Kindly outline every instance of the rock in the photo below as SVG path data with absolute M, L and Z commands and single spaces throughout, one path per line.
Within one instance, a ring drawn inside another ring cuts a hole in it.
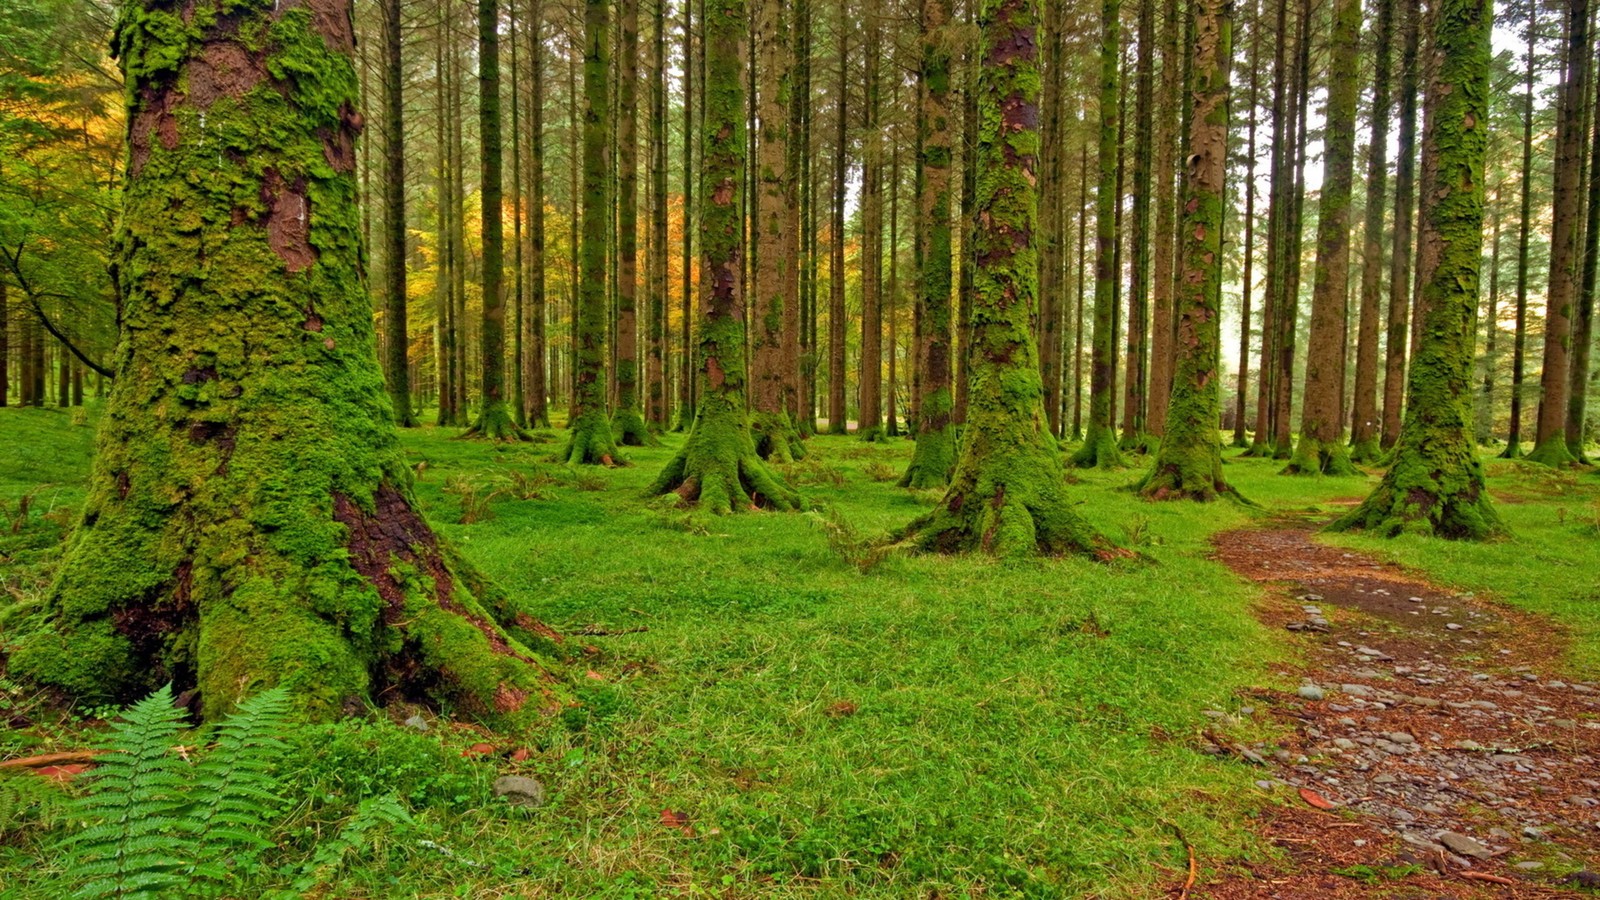
M 1482 745 L 1475 741 L 1469 739 L 1465 739 L 1454 742 L 1452 746 L 1456 749 L 1468 751 L 1480 751 L 1484 749 Z
M 1298 696 L 1306 700 L 1317 701 L 1324 699 L 1325 695 L 1323 689 L 1315 685 L 1307 684 L 1299 687 L 1297 691 Z
M 1568 686 L 1563 682 L 1558 680 L 1556 681 L 1551 681 L 1546 683 L 1546 687 L 1553 689 L 1564 689 Z
M 1415 742 L 1414 736 L 1408 733 L 1402 732 L 1390 732 L 1384 735 L 1390 741 L 1397 744 L 1411 744 Z
M 1381 661 L 1391 660 L 1393 658 L 1381 650 L 1363 646 L 1358 646 L 1354 649 L 1357 654 Z
M 1341 691 L 1354 697 L 1369 698 L 1376 696 L 1376 691 L 1372 688 L 1365 685 L 1357 684 L 1343 684 L 1340 688 Z
M 1564 801 L 1567 805 L 1582 808 L 1593 808 L 1600 805 L 1599 801 L 1592 797 L 1578 796 L 1568 796 Z
M 1343 750 L 1353 750 L 1357 748 L 1357 744 L 1352 740 L 1345 738 L 1337 738 L 1332 741 L 1332 745 L 1337 748 Z
M 1445 831 L 1437 834 L 1436 839 L 1451 851 L 1461 856 L 1485 859 L 1494 855 L 1487 847 L 1470 837 L 1454 832 Z
M 545 788 L 538 780 L 524 776 L 509 775 L 497 778 L 493 784 L 493 790 L 496 796 L 504 799 L 512 806 L 531 808 L 543 805 L 545 801 Z
M 403 721 L 404 726 L 423 732 L 430 730 L 430 726 L 426 720 L 419 714 L 415 714 Z
M 1544 862 L 1530 860 L 1516 863 L 1515 868 L 1526 871 L 1534 871 L 1544 868 Z
M 1457 623 L 1450 622 L 1452 623 L 1447 623 L 1445 627 L 1449 630 L 1456 631 L 1462 630 L 1463 626 Z

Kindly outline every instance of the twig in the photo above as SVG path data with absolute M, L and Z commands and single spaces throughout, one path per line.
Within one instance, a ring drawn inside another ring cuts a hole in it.
M 37 768 L 56 765 L 77 764 L 89 764 L 94 761 L 94 757 L 104 752 L 100 750 L 82 750 L 61 752 L 29 757 L 0 761 L 0 768 Z
M 1196 855 L 1193 847 L 1180 827 L 1176 824 L 1166 820 L 1161 821 L 1175 834 L 1182 843 L 1186 851 L 1188 862 L 1187 877 L 1181 888 L 1176 900 L 1187 900 L 1189 894 L 1197 879 L 1198 872 Z
M 611 636 L 647 632 L 651 629 L 647 626 L 639 626 L 622 629 L 611 629 L 597 623 L 591 623 L 571 634 L 586 636 Z
M 1508 886 L 1512 886 L 1516 884 L 1515 880 L 1501 876 L 1473 871 L 1464 871 L 1459 874 L 1466 879 L 1486 882 Z

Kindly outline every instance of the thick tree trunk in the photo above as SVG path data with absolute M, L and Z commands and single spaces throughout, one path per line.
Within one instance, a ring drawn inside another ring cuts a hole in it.
M 983 114 L 979 140 L 978 255 L 973 302 L 974 345 L 967 428 L 949 489 L 936 509 L 911 523 L 900 536 L 907 542 L 939 553 L 978 550 L 1004 556 L 1108 552 L 1107 544 L 1071 507 L 1063 491 L 1061 461 L 1042 410 L 1042 388 L 1030 320 L 1036 307 L 1038 257 L 1036 249 L 1038 132 L 1037 0 L 988 0 L 982 25 L 984 49 L 979 105 Z
M 405 159 L 403 116 L 403 78 L 400 0 L 382 0 L 384 57 L 383 87 L 385 112 L 384 156 L 384 235 L 386 248 L 384 316 L 387 385 L 397 425 L 410 428 L 416 424 L 411 405 L 408 359 L 406 242 Z
M 1387 154 L 1389 121 L 1392 111 L 1390 97 L 1391 50 L 1395 0 L 1378 0 L 1375 33 L 1373 99 L 1371 110 L 1363 254 L 1351 434 L 1351 462 L 1375 463 L 1381 454 L 1377 386 L 1380 320 L 1382 316 L 1381 294 L 1384 259 L 1383 246 L 1387 182 Z
M 1393 447 L 1399 439 L 1405 395 L 1413 239 L 1416 226 L 1414 213 L 1416 142 L 1416 100 L 1418 84 L 1418 54 L 1421 26 L 1420 0 L 1397 0 L 1402 4 L 1404 37 L 1399 95 L 1399 111 L 1394 224 L 1390 262 L 1389 301 L 1386 334 L 1386 360 L 1380 445 L 1384 450 Z
M 1361 19 L 1360 0 L 1335 0 L 1324 130 L 1324 175 L 1319 202 L 1317 252 L 1299 442 L 1285 474 L 1356 475 L 1344 437 L 1342 395 L 1345 379 L 1345 336 L 1348 322 L 1349 240 L 1358 81 L 1358 48 Z
M 1059 434 L 1060 340 L 1058 330 L 1061 305 L 1061 245 L 1059 240 L 1065 190 L 1058 180 L 1061 173 L 1060 159 L 1065 153 L 1062 123 L 1064 104 L 1064 7 L 1061 0 L 1043 0 L 1043 40 L 1041 52 L 1041 68 L 1044 73 L 1042 89 L 1040 196 L 1039 208 L 1040 230 L 1039 316 L 1036 329 L 1039 339 L 1039 353 L 1044 391 L 1044 406 L 1052 434 Z
M 117 249 L 125 330 L 85 507 L 38 625 L 9 655 L 9 670 L 91 701 L 129 701 L 168 681 L 196 691 L 208 719 L 227 712 L 238 699 L 274 684 L 288 687 L 306 715 L 329 718 L 369 700 L 424 700 L 485 717 L 520 720 L 562 697 L 541 657 L 497 623 L 523 617 L 436 537 L 416 509 L 377 358 L 363 273 L 354 148 L 359 129 L 348 3 L 311 8 L 230 7 L 221 0 L 147 1 L 125 6 L 115 42 L 130 89 L 128 169 Z M 192 173 L 217 171 L 219 154 L 227 177 L 196 179 Z
M 788 389 L 791 379 L 791 354 L 788 347 L 795 291 L 797 236 L 791 227 L 791 214 L 795 205 L 795 180 L 790 169 L 790 88 L 792 61 L 788 23 L 781 0 L 758 0 L 756 29 L 759 43 L 757 82 L 758 89 L 759 129 L 755 230 L 757 249 L 752 318 L 750 363 L 752 368 L 751 427 L 757 452 L 762 458 L 783 464 L 805 453 L 790 417 Z
M 610 228 L 605 211 L 609 204 L 608 124 L 610 120 L 610 28 L 608 0 L 585 0 L 585 20 L 583 143 L 583 192 L 585 213 L 582 219 L 582 239 L 579 251 L 581 274 L 578 285 L 573 407 L 569 416 L 569 439 L 561 457 L 569 463 L 614 465 L 616 449 L 607 405 L 605 368 L 607 360 L 607 246 Z
M 1590 63 L 1588 0 L 1565 0 L 1567 47 L 1564 56 L 1564 77 L 1558 93 L 1557 127 L 1549 277 L 1547 290 L 1543 361 L 1535 448 L 1528 454 L 1528 460 L 1558 467 L 1578 460 L 1568 447 L 1567 423 L 1577 294 L 1581 278 L 1582 254 L 1583 153 L 1586 134 L 1582 123 Z
M 650 490 L 655 494 L 676 493 L 685 504 L 698 502 L 702 509 L 726 514 L 753 506 L 780 509 L 798 509 L 800 499 L 757 455 L 746 410 L 745 305 L 740 279 L 741 205 L 746 153 L 744 47 L 746 12 L 744 0 L 708 0 L 704 26 L 707 60 L 702 168 L 707 192 L 701 218 L 703 269 L 709 287 L 697 334 L 701 402 L 689 439 L 658 476 Z
M 1120 198 L 1117 186 L 1119 65 L 1120 49 L 1120 0 L 1103 0 L 1101 22 L 1099 104 L 1098 183 L 1096 207 L 1096 275 L 1090 369 L 1090 405 L 1088 429 L 1083 445 L 1071 460 L 1076 467 L 1121 467 L 1122 461 L 1112 423 L 1112 394 L 1115 389 L 1115 318 L 1118 269 L 1116 262 L 1117 233 L 1115 220 Z
M 918 235 L 920 268 L 918 295 L 922 325 L 918 335 L 920 394 L 917 409 L 915 451 L 899 485 L 914 488 L 934 488 L 946 485 L 955 462 L 951 360 L 952 338 L 952 151 L 951 57 L 948 31 L 954 17 L 952 0 L 921 0 L 922 57 L 919 71 L 922 133 L 920 137 L 922 182 Z
M 1423 213 L 1418 266 L 1424 283 L 1421 341 L 1414 355 L 1409 382 L 1406 421 L 1391 467 L 1370 497 L 1331 527 L 1336 530 L 1371 530 L 1382 534 L 1417 533 L 1449 538 L 1481 539 L 1503 530 L 1491 504 L 1470 432 L 1472 398 L 1471 377 L 1482 246 L 1485 150 L 1487 146 L 1491 16 L 1489 0 L 1439 0 L 1427 97 L 1427 129 L 1424 147 Z

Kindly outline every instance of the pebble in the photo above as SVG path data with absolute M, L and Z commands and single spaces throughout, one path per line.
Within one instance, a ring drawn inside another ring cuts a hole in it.
M 1354 697 L 1367 698 L 1376 697 L 1376 691 L 1372 688 L 1365 685 L 1357 684 L 1341 684 L 1341 691 Z
M 1516 863 L 1514 868 L 1527 871 L 1534 871 L 1544 868 L 1544 863 L 1539 861 L 1530 860 Z
M 1455 631 L 1462 630 L 1463 626 L 1457 623 L 1447 623 L 1445 627 L 1449 630 Z
M 1398 744 L 1411 744 L 1415 742 L 1414 736 L 1408 733 L 1402 732 L 1391 732 L 1384 735 L 1389 741 Z
M 1345 738 L 1337 738 L 1332 741 L 1333 746 L 1341 750 L 1352 750 L 1356 749 L 1358 745 L 1352 740 Z
M 1300 686 L 1297 691 L 1298 696 L 1306 700 L 1317 701 L 1324 699 L 1325 693 L 1321 687 L 1309 684 Z
M 505 799 L 510 805 L 529 808 L 541 806 L 545 801 L 545 789 L 538 780 L 526 776 L 508 775 L 497 778 L 493 784 L 493 790 L 496 796 Z
M 1481 843 L 1470 837 L 1455 832 L 1445 831 L 1436 835 L 1437 840 L 1450 850 L 1458 855 L 1484 859 L 1493 855 L 1491 851 Z

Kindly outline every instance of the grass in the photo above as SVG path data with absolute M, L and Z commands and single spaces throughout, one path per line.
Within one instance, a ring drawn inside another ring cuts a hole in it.
M 1186 861 L 1180 831 L 1208 867 L 1266 854 L 1248 835 L 1248 813 L 1267 799 L 1247 766 L 1196 752 L 1205 710 L 1237 710 L 1246 687 L 1274 682 L 1287 645 L 1250 615 L 1256 591 L 1207 558 L 1209 536 L 1283 510 L 1329 513 L 1370 487 L 1365 479 L 1279 478 L 1271 461 L 1233 460 L 1226 473 L 1263 511 L 1232 504 L 1146 504 L 1128 490 L 1139 471 L 1072 473 L 1083 514 L 1145 558 L 1111 565 L 1073 559 L 1015 563 L 888 553 L 863 572 L 850 537 L 886 533 L 937 500 L 938 492 L 905 492 L 882 475 L 903 468 L 912 445 L 821 436 L 787 473 L 819 512 L 694 518 L 641 495 L 682 437 L 628 452 L 631 467 L 575 472 L 550 461 L 559 441 L 492 447 L 425 427 L 404 437 L 420 475 L 415 490 L 432 523 L 535 615 L 569 636 L 581 705 L 539 734 L 490 738 L 533 751 L 526 762 L 459 762 L 460 749 L 485 737 L 465 727 L 430 731 L 452 774 L 449 790 L 403 789 L 430 841 L 453 856 L 401 839 L 346 865 L 330 893 L 342 897 L 1153 897 L 1178 880 Z M 1551 615 L 1582 639 L 1597 625 L 1577 599 L 1600 565 L 1587 559 L 1600 517 L 1583 475 L 1555 496 L 1503 507 L 1522 541 L 1481 547 L 1339 538 L 1386 552 L 1454 581 Z M 86 429 L 51 411 L 0 410 L 0 429 L 25 463 L 0 467 L 0 503 L 10 503 L 43 480 L 56 485 L 58 505 L 78 502 L 91 448 Z M 350 777 L 362 757 L 337 754 L 349 736 L 307 744 L 307 798 L 290 821 L 310 830 L 319 804 L 384 788 Z M 15 878 L 17 897 L 50 896 L 55 873 L 35 859 L 39 837 L 0 840 L 0 885 Z M 1576 572 L 1570 604 L 1512 582 L 1503 559 L 1547 553 Z M 548 787 L 550 804 L 527 813 L 491 798 L 486 781 L 503 770 L 535 775 Z M 418 737 L 370 722 L 360 727 L 376 753 Z M 26 566 L 0 551 L 0 579 L 38 578 L 41 548 Z M 68 720 L 43 740 L 71 746 L 86 739 Z M 1542 481 L 1518 474 L 1507 488 L 1532 493 Z M 1558 503 L 1570 508 L 1563 525 L 1541 525 Z M 1596 643 L 1578 644 L 1574 663 L 1595 659 Z M 285 847 L 313 839 L 295 831 L 279 838 Z

